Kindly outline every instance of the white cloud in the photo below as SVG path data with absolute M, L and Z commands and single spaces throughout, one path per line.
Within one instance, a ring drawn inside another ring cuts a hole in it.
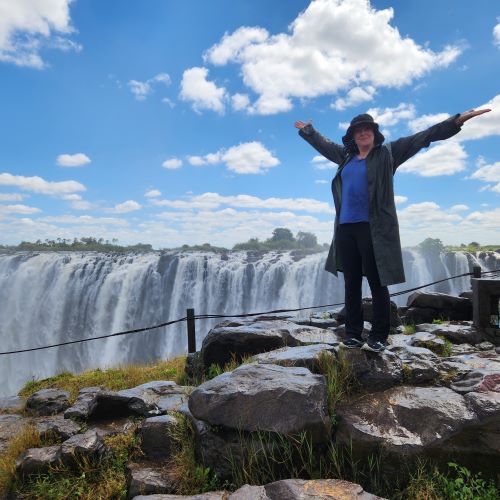
M 494 186 L 488 186 L 486 189 L 494 191 L 500 193 L 500 161 L 493 164 L 485 164 L 483 159 L 478 162 L 478 169 L 472 174 L 467 178 L 472 179 L 477 179 L 485 182 L 494 183 Z
M 86 190 L 85 186 L 76 181 L 69 181 L 53 182 L 47 181 L 42 178 L 37 176 L 31 177 L 19 176 L 6 173 L 2 173 L 0 176 L 0 185 L 16 186 L 23 190 L 42 194 L 53 195 L 61 195 Z
M 365 88 L 359 87 L 354 87 L 349 90 L 345 98 L 339 98 L 330 106 L 333 108 L 339 110 L 343 110 L 348 107 L 355 106 L 362 103 L 362 102 L 371 101 L 376 93 L 376 89 L 370 85 Z
M 95 204 L 85 200 L 73 200 L 70 205 L 72 209 L 79 210 L 91 210 L 97 208 Z
M 498 238 L 498 229 L 500 226 L 500 207 L 488 212 L 483 212 L 475 211 L 468 215 L 464 221 L 464 225 L 476 225 L 483 228 L 492 230 L 496 232 L 496 238 Z M 497 240 L 494 241 L 497 243 Z
M 230 148 L 222 155 L 222 159 L 226 164 L 228 169 L 239 174 L 255 174 L 267 172 L 265 171 L 280 164 L 279 160 L 270 153 L 261 143 L 255 141 L 253 142 L 243 143 Z
M 86 225 L 95 224 L 114 225 L 123 226 L 127 226 L 128 222 L 125 220 L 116 218 L 96 217 L 85 215 L 80 216 L 66 215 L 60 216 L 53 216 L 41 217 L 38 221 L 49 223 L 76 224 L 82 224 Z
M 413 104 L 401 103 L 397 107 L 389 108 L 372 108 L 367 111 L 368 114 L 372 115 L 375 121 L 381 126 L 392 126 L 404 120 L 411 120 L 415 115 L 415 108 Z
M 319 180 L 315 180 L 315 183 L 318 184 L 327 184 L 331 181 L 321 179 Z
M 395 203 L 396 205 L 404 203 L 409 200 L 408 199 L 406 196 L 396 195 L 394 197 Z
M 69 201 L 78 201 L 82 199 L 82 198 L 80 195 L 76 194 L 68 194 L 61 197 L 64 198 L 62 199 Z
M 311 161 L 312 165 L 313 163 L 313 168 L 317 169 L 318 170 L 327 170 L 336 169 L 337 165 L 332 162 L 321 155 L 315 155 Z
M 158 190 L 154 189 L 146 192 L 144 196 L 148 198 L 155 198 L 161 196 L 161 192 Z
M 65 51 L 70 50 L 81 50 L 81 46 L 61 36 L 70 34 L 74 31 L 70 23 L 70 17 L 69 6 L 72 0 L 46 0 L 42 1 L 24 0 L 2 0 L 0 7 L 0 61 L 41 69 L 45 64 L 40 54 L 43 47 L 54 48 Z
M 28 195 L 25 195 L 17 193 L 0 193 L 0 201 L 21 201 Z
M 57 165 L 65 167 L 79 167 L 87 164 L 91 162 L 90 158 L 86 155 L 82 153 L 77 153 L 75 154 L 62 154 L 57 157 Z
M 461 140 L 477 139 L 490 136 L 500 135 L 500 94 L 498 94 L 489 101 L 481 105 L 477 105 L 475 109 L 491 109 L 492 111 L 476 117 L 468 121 L 464 124 L 460 133 L 457 137 Z
M 465 162 L 467 154 L 460 143 L 454 139 L 450 139 L 445 142 L 441 142 L 411 158 L 398 168 L 398 172 L 402 172 L 411 173 L 425 177 L 445 175 L 452 175 L 458 172 L 465 170 L 466 167 Z
M 437 113 L 435 114 L 431 114 L 423 115 L 417 118 L 413 118 L 408 122 L 408 126 L 412 132 L 416 133 L 424 130 L 436 124 L 441 122 L 450 117 L 450 115 L 446 113 Z
M 128 200 L 124 202 L 116 205 L 113 209 L 109 210 L 115 213 L 127 213 L 129 212 L 138 210 L 142 208 L 140 204 L 133 200 Z
M 181 87 L 180 98 L 185 101 L 191 102 L 194 110 L 198 112 L 205 109 L 212 110 L 221 114 L 223 113 L 225 108 L 224 103 L 226 96 L 226 89 L 223 87 L 217 87 L 215 83 L 207 80 L 208 73 L 208 69 L 200 67 L 194 67 L 184 71 L 181 83 Z
M 469 210 L 471 208 L 467 205 L 463 204 L 456 204 L 458 205 L 454 205 L 448 210 L 451 212 L 460 212 Z
M 148 95 L 153 91 L 153 87 L 158 83 L 161 83 L 167 86 L 169 85 L 171 81 L 169 75 L 165 73 L 161 73 L 145 81 L 131 80 L 128 83 L 128 85 L 135 98 L 140 101 L 145 100 Z
M 440 52 L 435 52 L 425 46 L 419 45 L 409 37 L 402 37 L 397 29 L 390 25 L 394 13 L 392 8 L 377 10 L 366 0 L 315 0 L 290 24 L 289 33 L 268 34 L 264 29 L 257 27 L 241 27 L 231 34 L 226 33 L 220 42 L 209 48 L 205 55 L 206 62 L 221 65 L 233 62 L 241 65 L 241 72 L 244 84 L 259 96 L 249 111 L 260 114 L 272 114 L 292 109 L 292 98 L 311 98 L 323 95 L 333 95 L 341 91 L 347 92 L 354 87 L 364 88 L 399 87 L 409 84 L 436 68 L 447 66 L 459 56 L 461 49 L 456 46 L 447 46 Z
M 165 206 L 178 209 L 214 209 L 224 205 L 239 208 L 272 210 L 270 209 L 283 209 L 295 211 L 303 211 L 315 213 L 326 213 L 331 214 L 333 209 L 326 203 L 318 200 L 307 198 L 279 198 L 273 197 L 264 199 L 254 196 L 241 194 L 232 196 L 224 196 L 217 193 L 206 192 L 200 195 L 191 196 L 188 200 L 154 200 L 152 203 L 158 206 Z
M 0 205 L 0 214 L 30 214 L 37 213 L 41 211 L 39 208 L 33 207 L 28 206 L 20 204 L 14 205 Z
M 259 142 L 255 141 L 244 143 L 203 156 L 188 156 L 187 161 L 194 166 L 201 166 L 209 164 L 225 163 L 228 169 L 239 174 L 253 174 L 264 173 L 270 168 L 277 166 L 280 162 L 276 157 Z
M 181 160 L 177 158 L 171 158 L 167 160 L 166 160 L 162 163 L 162 167 L 166 168 L 167 169 L 177 169 L 181 167 L 182 165 L 182 160 Z
M 249 98 L 247 94 L 243 94 L 237 93 L 231 96 L 231 98 L 232 108 L 236 111 L 241 111 L 249 108 L 250 104 L 250 102 Z
M 494 45 L 500 49 L 500 22 L 494 27 L 493 31 L 493 35 Z M 497 18 L 497 20 L 500 20 L 500 18 Z

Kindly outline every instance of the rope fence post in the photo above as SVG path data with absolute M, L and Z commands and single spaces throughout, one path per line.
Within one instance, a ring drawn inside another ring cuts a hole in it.
M 196 345 L 195 322 L 195 314 L 193 308 L 188 308 L 186 316 L 187 316 L 187 325 L 188 347 L 188 354 L 196 352 Z

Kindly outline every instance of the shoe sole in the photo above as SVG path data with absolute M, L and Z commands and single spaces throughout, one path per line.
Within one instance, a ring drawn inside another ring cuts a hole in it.
M 362 348 L 362 344 L 354 346 L 349 346 L 341 342 L 340 341 L 339 346 L 342 347 L 349 349 L 357 349 Z
M 375 349 L 371 348 L 368 344 L 365 343 L 361 348 L 361 349 L 372 352 L 377 353 L 383 352 L 385 351 L 385 347 L 382 349 Z

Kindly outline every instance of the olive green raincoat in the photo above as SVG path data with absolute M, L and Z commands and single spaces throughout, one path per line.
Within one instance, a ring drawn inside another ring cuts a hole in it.
M 397 168 L 423 148 L 429 146 L 431 142 L 447 139 L 458 133 L 461 129 L 455 122 L 458 114 L 417 134 L 401 138 L 386 145 L 379 144 L 374 147 L 366 158 L 366 168 L 369 196 L 369 222 L 373 245 L 374 254 L 381 285 L 385 286 L 405 282 L 402 254 L 393 188 L 393 176 Z M 333 238 L 326 263 L 325 269 L 337 276 L 337 272 L 343 269 L 336 247 L 336 235 L 338 228 L 342 194 L 341 170 L 352 157 L 346 148 L 327 139 L 314 129 L 310 124 L 299 130 L 299 134 L 326 158 L 339 165 L 332 182 L 332 191 L 336 213 Z

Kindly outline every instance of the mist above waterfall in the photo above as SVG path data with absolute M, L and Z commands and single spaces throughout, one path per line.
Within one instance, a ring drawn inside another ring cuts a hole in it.
M 114 254 L 64 252 L 16 253 L 0 254 L 0 335 L 3 352 L 86 338 L 153 325 L 185 316 L 187 308 L 195 308 L 196 314 L 238 314 L 284 308 L 295 308 L 342 302 L 344 285 L 341 272 L 338 279 L 323 270 L 326 253 L 314 254 L 299 258 L 292 252 L 235 252 L 220 254 L 197 252 L 159 252 L 120 255 Z M 186 325 L 182 323 L 148 332 L 19 354 L 0 356 L 0 395 L 13 395 L 29 380 L 43 378 L 65 371 L 78 372 L 91 368 L 102 368 L 131 363 L 140 363 L 177 356 L 187 351 Z M 473 264 L 480 264 L 484 271 L 499 268 L 500 254 L 493 252 L 470 253 L 456 252 L 425 256 L 415 249 L 402 249 L 407 282 L 389 287 L 391 293 L 454 275 L 470 272 Z M 439 284 L 428 289 L 457 295 L 470 288 L 470 277 L 464 277 Z M 215 320 L 205 320 L 196 322 L 198 347 Z M 393 298 L 398 305 L 406 305 L 407 295 Z M 363 280 L 363 296 L 370 296 L 368 284 Z

